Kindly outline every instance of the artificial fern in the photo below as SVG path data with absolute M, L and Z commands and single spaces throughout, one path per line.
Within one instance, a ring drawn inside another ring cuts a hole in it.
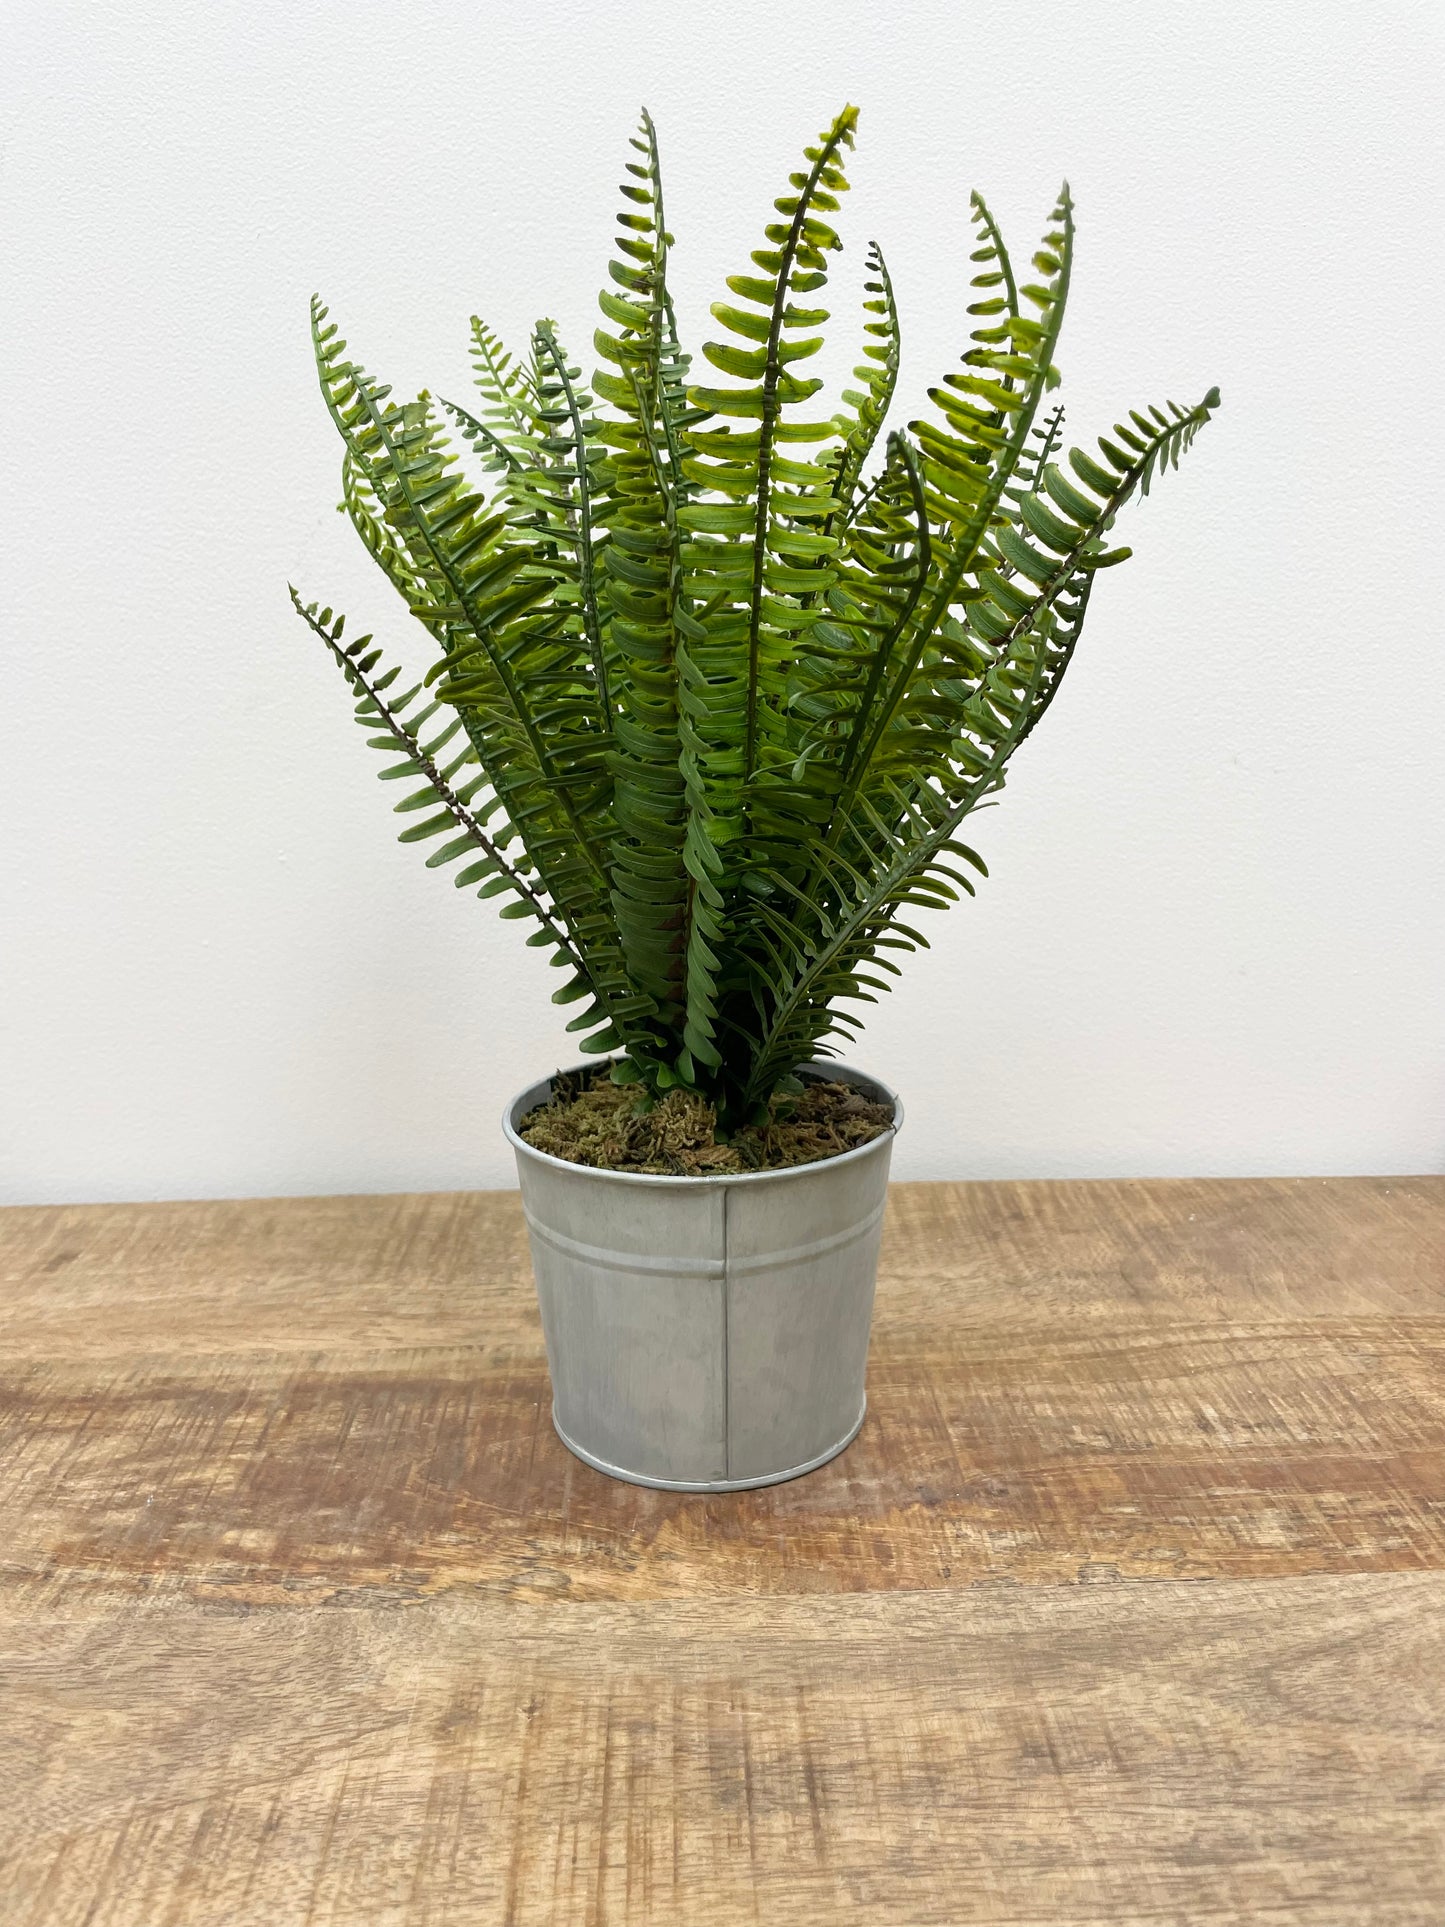
M 437 649 L 425 682 L 397 697 L 369 637 L 346 646 L 341 618 L 292 598 L 353 685 L 358 723 L 395 759 L 382 776 L 411 779 L 403 841 L 444 840 L 427 860 L 535 927 L 528 938 L 569 973 L 553 1001 L 578 1002 L 582 1052 L 623 1052 L 613 1075 L 655 1092 L 688 1085 L 715 1099 L 725 1128 L 751 1116 L 796 1067 L 859 1027 L 849 1004 L 874 1001 L 923 937 L 911 916 L 970 895 L 984 863 L 958 835 L 968 815 L 1002 787 L 1008 760 L 1051 703 L 1078 641 L 1096 573 L 1130 554 L 1108 543 L 1118 509 L 1177 461 L 1219 400 L 1133 412 L 1089 453 L 1075 447 L 1059 465 L 1062 408 L 1045 411 L 1073 261 L 1074 213 L 1065 188 L 1023 285 L 983 199 L 973 196 L 975 323 L 960 365 L 928 392 L 937 414 L 882 437 L 900 366 L 897 307 L 881 250 L 868 250 L 859 382 L 830 416 L 804 367 L 822 345 L 822 297 L 857 114 L 850 106 L 809 149 L 750 263 L 712 310 L 726 337 L 702 347 L 721 384 L 694 382 L 667 287 L 668 234 L 655 129 L 645 113 L 633 147 L 590 383 L 543 320 L 523 361 L 473 321 L 479 404 L 398 403 L 354 361 L 318 300 L 312 330 L 323 394 L 344 443 L 342 507 Z M 467 477 L 448 424 L 474 453 L 488 492 Z

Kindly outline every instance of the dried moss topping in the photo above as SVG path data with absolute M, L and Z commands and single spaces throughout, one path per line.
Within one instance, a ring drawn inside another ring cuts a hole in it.
M 800 1094 L 773 1098 L 767 1122 L 735 1132 L 727 1142 L 718 1142 L 714 1107 L 695 1092 L 673 1089 L 644 1115 L 636 1115 L 637 1088 L 614 1085 L 605 1069 L 555 1080 L 550 1102 L 527 1115 L 518 1126 L 519 1135 L 540 1152 L 593 1168 L 661 1175 L 708 1176 L 797 1166 L 832 1157 L 854 1149 L 880 1135 L 893 1121 L 892 1105 L 871 1100 L 845 1084 L 808 1080 Z

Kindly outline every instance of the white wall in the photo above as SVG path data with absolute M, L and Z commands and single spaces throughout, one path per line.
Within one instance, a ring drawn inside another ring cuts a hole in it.
M 967 187 L 981 185 L 1023 252 L 1066 171 L 1079 204 L 1080 253 L 1062 363 L 1077 436 L 1144 400 L 1224 389 L 1219 418 L 1124 532 L 1137 559 L 1102 582 L 1069 686 L 1018 762 L 1003 806 L 974 825 L 994 875 L 976 903 L 930 924 L 935 943 L 854 1054 L 907 1094 L 899 1176 L 1440 1170 L 1445 1148 L 1445 664 L 1441 617 L 1441 10 L 1430 4 L 1035 4 L 559 4 L 554 0 L 9 2 L 0 162 L 4 748 L 3 1197 L 23 1201 L 509 1184 L 496 1115 L 512 1090 L 570 1056 L 536 952 L 402 848 L 336 672 L 287 608 L 287 578 L 399 642 L 401 611 L 335 512 L 337 448 L 308 366 L 306 296 L 322 288 L 363 360 L 406 390 L 463 391 L 474 307 L 519 342 L 538 311 L 588 341 L 627 134 L 644 99 L 664 135 L 682 312 L 696 342 L 724 275 L 739 270 L 799 148 L 846 98 L 862 105 L 844 276 L 857 277 L 866 238 L 883 239 L 906 312 L 905 395 L 921 397 L 963 345 Z

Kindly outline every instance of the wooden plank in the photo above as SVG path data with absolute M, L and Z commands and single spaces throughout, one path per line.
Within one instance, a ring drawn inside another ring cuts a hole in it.
M 5 1373 L 0 1401 L 0 1587 L 48 1598 L 79 1583 L 149 1593 L 158 1583 L 249 1604 L 286 1597 L 344 1597 L 363 1586 L 410 1599 L 458 1585 L 545 1597 L 614 1598 L 933 1587 L 1143 1577 L 1215 1577 L 1406 1569 L 1445 1566 L 1445 1334 L 1436 1322 L 1344 1321 L 1333 1331 L 1295 1325 L 1135 1333 L 1121 1327 L 1010 1340 L 1008 1333 L 901 1354 L 879 1332 L 865 1433 L 843 1459 L 808 1480 L 758 1493 L 700 1498 L 620 1486 L 576 1463 L 553 1437 L 542 1362 L 453 1350 L 397 1353 L 380 1366 L 325 1354 L 193 1357 L 104 1370 L 35 1365 Z
M 0 1213 L 0 1922 L 42 1927 L 245 1927 L 294 1921 L 392 1927 L 548 1922 L 1011 1922 L 1013 1927 L 1440 1927 L 1445 1886 L 1445 1179 L 901 1187 L 890 1208 L 864 1434 L 834 1467 L 774 1491 L 697 1499 L 618 1486 L 576 1463 L 554 1439 L 520 1217 L 510 1195 L 54 1209 Z
M 171 1602 L 44 1616 L 0 1613 L 0 1855 L 8 1869 L 3 1918 L 32 1927 L 365 1923 L 367 1927 L 568 1927 L 568 1923 L 1068 1923 L 1073 1927 L 1438 1927 L 1445 1898 L 1445 1575 L 1415 1574 L 1266 1582 L 1004 1589 L 927 1595 L 527 1606 L 460 1592 L 393 1611 L 317 1607 L 240 1613 Z
M 537 1341 L 524 1227 L 515 1193 L 501 1192 L 0 1209 L 0 1328 L 5 1356 L 119 1357 L 127 1353 L 394 1350 L 409 1346 Z M 894 1185 L 879 1279 L 891 1326 L 998 1327 L 1100 1318 L 1330 1317 L 1440 1314 L 1445 1286 L 1445 1178 L 1214 1180 Z
M 66 1207 L 15 1207 L 0 1211 L 0 1332 L 6 1357 L 37 1356 L 70 1360 L 266 1351 L 308 1352 L 346 1348 L 364 1356 L 381 1356 L 416 1345 L 501 1345 L 514 1338 L 534 1353 L 539 1336 L 525 1230 L 516 1193 L 499 1192 Z
M 4 1357 L 0 1380 L 0 1587 L 47 1600 L 77 1585 L 150 1593 L 158 1586 L 238 1601 L 347 1597 L 362 1587 L 409 1599 L 461 1585 L 532 1597 L 621 1598 L 954 1587 L 976 1583 L 1374 1571 L 1445 1566 L 1445 1180 L 901 1188 L 885 1245 L 865 1432 L 836 1464 L 786 1488 L 700 1500 L 612 1483 L 570 1459 L 550 1432 L 546 1375 L 516 1204 L 511 1196 L 329 1200 L 13 1214 L 0 1264 Z

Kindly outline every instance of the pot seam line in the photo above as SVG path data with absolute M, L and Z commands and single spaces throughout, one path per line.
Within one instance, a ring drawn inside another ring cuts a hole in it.
M 729 1188 L 723 1188 L 721 1195 L 722 1210 L 721 1219 L 723 1316 L 722 1325 L 722 1369 L 723 1375 L 722 1402 L 724 1456 L 724 1477 L 730 1481 L 732 1477 L 732 1449 L 730 1415 L 730 1340 L 732 1283 L 729 1266 L 729 1219 L 731 1198 Z

